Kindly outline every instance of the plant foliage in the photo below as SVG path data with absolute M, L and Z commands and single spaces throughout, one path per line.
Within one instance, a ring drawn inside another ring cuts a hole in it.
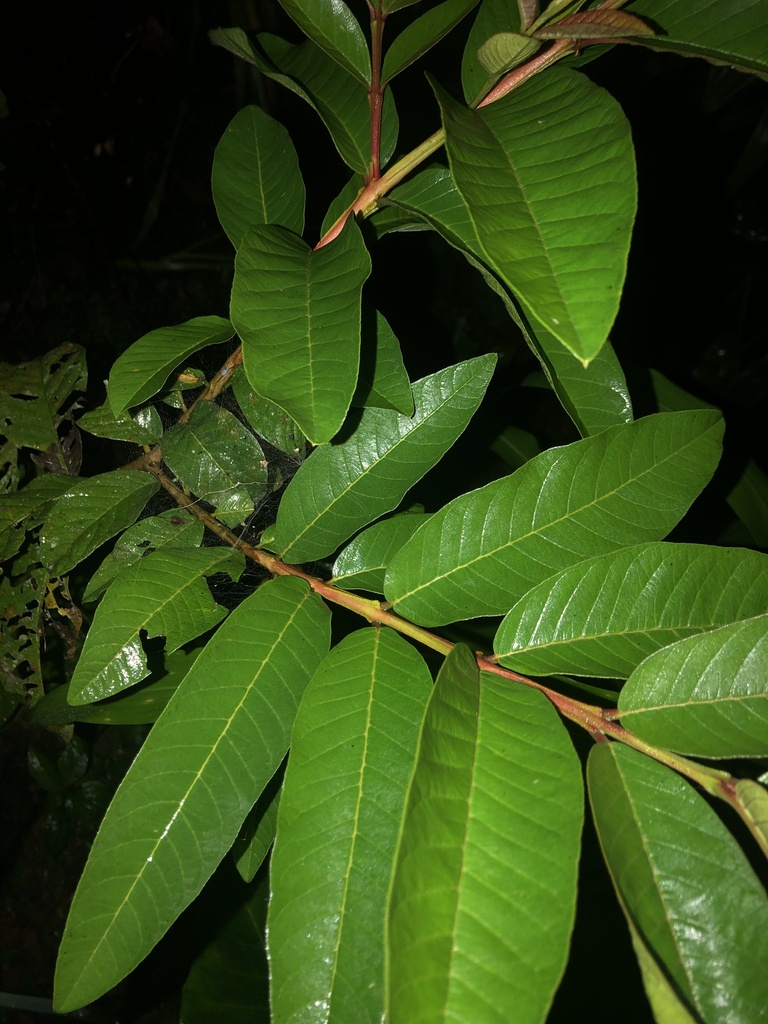
M 766 4 L 689 0 L 540 4 L 532 0 L 382 0 L 366 5 L 330 0 L 281 0 L 304 42 L 217 28 L 210 38 L 310 104 L 355 176 L 342 182 L 319 239 L 305 233 L 305 184 L 288 130 L 255 105 L 241 110 L 224 130 L 213 161 L 212 190 L 221 225 L 235 250 L 230 310 L 150 332 L 116 359 L 103 406 L 80 416 L 84 354 L 72 345 L 0 373 L 4 466 L 1 501 L 3 717 L 26 705 L 37 723 L 62 730 L 77 721 L 155 723 L 105 814 L 71 907 L 56 969 L 54 1007 L 65 1014 L 101 998 L 139 965 L 229 856 L 251 889 L 241 911 L 193 966 L 183 994 L 184 1020 L 206 1019 L 218 960 L 242 954 L 247 978 L 216 1019 L 240 1021 L 268 1003 L 273 1022 L 527 1024 L 545 1021 L 569 956 L 586 801 L 658 1023 L 758 1024 L 768 1004 L 768 901 L 753 862 L 768 849 L 768 798 L 763 783 L 710 761 L 768 757 L 768 556 L 756 549 L 668 540 L 711 480 L 721 457 L 724 422 L 719 411 L 657 385 L 658 411 L 637 419 L 610 336 L 621 298 L 636 208 L 636 174 L 630 127 L 616 100 L 586 77 L 574 57 L 594 44 L 652 46 L 768 74 Z M 475 354 L 411 382 L 396 334 L 365 291 L 383 234 L 428 230 L 463 255 L 523 337 L 580 437 L 549 449 L 511 424 L 492 442 L 510 466 L 435 507 L 420 482 L 455 446 L 500 374 L 496 353 Z M 390 83 L 477 8 L 461 63 L 463 98 L 432 82 L 442 128 L 410 152 L 401 152 Z M 79 429 L 139 446 L 132 461 L 109 473 L 80 477 Z M 765 478 L 752 462 L 728 499 L 759 547 L 764 541 Z M 69 681 L 46 692 L 41 653 L 51 631 L 64 638 Z M 227 345 L 221 368 L 206 377 L 187 366 L 203 349 Z M 571 737 L 574 727 L 594 740 L 585 773 Z M 269 910 L 262 914 L 265 864 L 269 865 Z

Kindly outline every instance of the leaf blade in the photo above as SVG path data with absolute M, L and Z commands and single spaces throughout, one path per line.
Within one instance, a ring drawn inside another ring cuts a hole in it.
M 141 640 L 142 631 L 150 637 L 161 635 L 166 636 L 166 652 L 171 652 L 219 623 L 227 611 L 214 601 L 202 577 L 220 571 L 232 573 L 244 565 L 243 556 L 226 548 L 208 548 L 188 550 L 164 548 L 149 555 L 123 571 L 112 583 L 97 610 L 70 683 L 68 699 L 73 704 L 85 704 L 108 697 L 145 678 L 149 672 Z
M 272 1011 L 277 1019 L 296 1019 L 311 1014 L 313 1021 L 352 1020 L 373 1024 L 382 1018 L 384 961 L 383 934 L 390 873 L 399 834 L 399 826 L 424 710 L 431 691 L 431 675 L 418 652 L 391 630 L 366 628 L 346 636 L 321 664 L 306 690 L 295 722 L 272 862 L 272 896 L 268 921 L 272 984 Z
M 426 714 L 417 764 L 411 785 L 393 881 L 388 936 L 389 958 L 388 1020 L 395 1024 L 416 1024 L 449 1019 L 498 1024 L 512 1020 L 532 1024 L 543 1019 L 564 966 L 573 916 L 582 807 L 581 780 L 577 759 L 556 713 L 540 692 L 509 687 L 487 673 L 482 680 L 469 649 L 460 646 L 452 651 L 442 668 Z
M 202 348 L 229 340 L 233 335 L 234 331 L 229 321 L 217 316 L 202 316 L 172 327 L 160 328 L 150 332 L 135 342 L 115 360 L 110 372 L 108 388 L 108 399 L 113 413 L 117 418 L 128 408 L 142 403 L 159 392 L 172 371 L 190 355 Z
M 529 591 L 505 617 L 494 640 L 494 648 L 501 662 L 522 672 L 542 675 L 561 673 L 625 679 L 647 656 L 675 641 L 763 613 L 768 585 L 768 556 L 749 550 L 660 542 L 626 548 L 612 554 L 588 559 L 554 576 Z
M 703 410 L 679 414 L 657 414 L 560 448 L 551 449 L 530 460 L 515 473 L 458 498 L 439 511 L 395 556 L 388 571 L 384 594 L 400 613 L 423 625 L 435 625 L 461 618 L 502 614 L 521 596 L 558 570 L 599 552 L 615 551 L 634 541 L 660 539 L 675 526 L 716 468 L 723 425 L 716 413 Z
M 688 1001 L 705 1021 L 722 1021 L 724 1006 L 729 1020 L 743 1024 L 758 1020 L 768 997 L 768 983 L 762 965 L 765 932 L 768 925 L 768 899 L 737 843 L 697 791 L 670 769 L 621 744 L 598 744 L 590 753 L 587 772 L 590 798 L 600 841 L 609 870 L 643 940 Z
M 201 655 L 148 737 L 108 810 L 74 899 L 57 964 L 54 998 L 58 1013 L 80 1007 L 106 992 L 139 963 L 198 892 L 233 842 L 243 819 L 283 759 L 300 695 L 329 641 L 329 619 L 326 607 L 301 581 L 283 578 L 266 583 L 234 611 Z
M 342 425 L 356 386 L 360 344 L 361 289 L 371 270 L 371 262 L 356 223 L 350 218 L 338 238 L 315 252 L 296 236 L 273 225 L 256 226 L 247 233 L 236 256 L 231 316 L 243 343 L 244 368 L 250 384 L 257 393 L 284 409 L 313 444 L 322 444 L 334 436 Z
M 483 397 L 496 361 L 496 356 L 477 357 L 422 379 L 413 385 L 415 412 L 410 419 L 388 410 L 366 409 L 361 413 L 359 424 L 341 444 L 317 448 L 298 470 L 285 493 L 278 512 L 275 545 L 283 558 L 304 561 L 328 555 L 360 528 L 397 506 L 405 494 L 446 452 L 466 426 Z
M 478 113 L 461 107 L 444 94 L 439 94 L 451 173 L 471 214 L 486 260 L 521 301 L 526 311 L 587 366 L 606 340 L 617 311 L 623 283 L 636 204 L 634 157 L 628 123 L 614 99 L 576 72 L 554 68 L 545 76 L 538 76 Z M 595 131 L 600 133 L 601 148 L 594 149 Z M 550 167 L 550 173 L 542 174 L 542 166 Z
M 685 638 L 651 655 L 632 672 L 620 694 L 618 704 L 623 725 L 647 742 L 693 756 L 712 758 L 753 756 L 768 756 L 768 689 L 763 668 L 768 662 L 768 614 L 719 627 L 701 635 Z
M 142 473 L 120 473 L 111 472 L 81 480 L 70 486 L 65 494 L 60 497 L 48 516 L 41 534 L 41 550 L 46 564 L 54 572 L 63 575 L 121 530 L 133 524 L 150 498 L 158 491 L 158 485 L 154 478 Z
M 277 224 L 300 235 L 304 229 L 305 187 L 299 168 L 297 155 L 287 130 L 258 106 L 252 105 L 241 109 L 229 124 L 215 150 L 212 173 L 212 191 L 218 219 L 236 250 L 249 227 L 254 224 Z

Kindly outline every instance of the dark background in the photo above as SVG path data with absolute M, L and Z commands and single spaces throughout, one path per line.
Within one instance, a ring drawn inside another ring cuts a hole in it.
M 0 122 L 0 359 L 11 362 L 32 358 L 65 341 L 84 345 L 88 350 L 91 401 L 103 401 L 101 383 L 118 353 L 146 331 L 204 314 L 227 315 L 232 249 L 218 226 L 209 188 L 213 149 L 233 114 L 248 102 L 258 102 L 291 129 L 310 190 L 307 239 L 316 239 L 325 208 L 349 177 L 313 111 L 206 40 L 207 29 L 230 24 L 298 38 L 277 4 L 268 0 L 124 2 L 16 6 L 0 14 L 0 87 L 6 95 L 9 115 Z M 637 152 L 640 199 L 627 285 L 613 340 L 630 378 L 639 412 L 648 401 L 646 366 L 654 366 L 682 386 L 725 408 L 730 448 L 766 463 L 762 412 L 768 393 L 764 298 L 768 280 L 768 87 L 765 82 L 708 64 L 627 46 L 615 49 L 584 70 L 619 99 L 631 121 Z M 21 727 L 0 737 L 3 834 L 0 840 L 0 989 L 49 997 L 54 957 L 68 903 L 100 810 L 86 809 L 63 837 L 51 827 L 51 802 L 26 769 L 26 750 L 31 738 L 56 751 L 56 737 L 41 740 Z M 431 234 L 387 237 L 378 245 L 369 289 L 396 329 L 413 375 L 481 351 L 499 350 L 509 389 L 536 367 L 524 346 L 464 262 Z M 554 1024 L 639 1024 L 650 1020 L 623 925 L 604 874 L 583 877 L 584 905 L 574 941 L 575 955 L 553 1015 Z M 121 1021 L 173 1021 L 176 983 L 183 975 L 183 945 L 177 932 L 112 1006 Z M 401 153 L 438 127 L 437 112 L 420 65 L 394 85 L 404 131 Z M 113 787 L 127 766 L 141 735 L 109 730 L 88 734 L 95 774 Z M 566 420 L 546 398 L 530 399 L 518 390 L 519 425 L 542 431 L 548 443 L 574 439 Z M 461 29 L 428 58 L 429 69 L 457 96 Z M 0 1021 L 13 1024 L 37 1018 L 0 1008 Z M 502 390 L 504 415 L 510 415 L 509 391 Z M 109 467 L 86 464 L 87 474 Z

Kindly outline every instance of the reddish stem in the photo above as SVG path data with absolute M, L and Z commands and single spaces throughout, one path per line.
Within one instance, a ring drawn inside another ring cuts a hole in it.
M 380 3 L 375 6 L 368 2 L 371 19 L 371 83 L 368 93 L 370 113 L 370 133 L 371 157 L 368 171 L 365 177 L 365 185 L 378 180 L 381 174 L 380 154 L 381 150 L 381 127 L 384 90 L 386 86 L 381 86 L 382 52 L 383 31 L 386 15 L 381 9 Z

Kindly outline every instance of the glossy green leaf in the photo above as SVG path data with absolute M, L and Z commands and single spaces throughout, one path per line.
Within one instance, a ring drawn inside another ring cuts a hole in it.
M 355 76 L 366 86 L 371 82 L 370 56 L 364 34 L 356 18 L 344 0 L 280 0 L 281 5 L 299 26 L 304 33 L 344 68 Z
M 125 530 L 117 541 L 113 549 L 105 558 L 90 580 L 83 594 L 83 602 L 89 602 L 98 599 L 117 576 L 126 568 L 152 552 L 167 547 L 188 549 L 200 546 L 204 532 L 203 524 L 183 509 L 171 509 L 157 516 L 147 517 Z
M 550 384 L 564 408 L 583 436 L 589 436 L 622 422 L 632 422 L 632 406 L 625 378 L 611 344 L 607 342 L 586 368 L 539 323 L 533 327 L 522 318 L 508 290 L 484 263 L 481 247 L 467 209 L 447 169 L 435 167 L 424 171 L 392 192 L 389 200 L 399 208 L 416 214 L 463 253 L 470 263 L 480 272 L 489 288 L 500 297 L 510 317 L 522 333 L 527 343 L 540 362 Z
M 430 514 L 418 513 L 404 513 L 380 521 L 363 530 L 342 549 L 334 563 L 332 571 L 334 583 L 346 589 L 362 589 L 378 594 L 383 594 L 386 569 L 396 553 L 418 528 L 430 518 Z
M 269 782 L 248 814 L 232 847 L 232 852 L 238 872 L 245 882 L 251 882 L 265 860 L 274 841 L 277 822 L 277 814 L 282 790 L 283 770 L 278 770 Z
M 62 423 L 80 404 L 72 395 L 85 390 L 87 379 L 84 347 L 63 343 L 40 358 L 21 364 L 0 363 L 0 421 L 3 435 L 16 447 L 28 447 L 44 452 L 50 449 L 61 472 L 66 472 L 66 461 L 63 456 L 58 432 Z
M 607 339 L 619 305 L 636 205 L 635 167 L 629 125 L 615 99 L 577 72 L 552 68 L 479 112 L 467 110 L 440 92 L 447 151 L 453 179 L 468 208 L 487 261 L 520 300 L 525 310 L 586 365 L 597 354 Z
M 387 83 L 431 48 L 453 29 L 477 4 L 479 0 L 445 0 L 427 10 L 402 30 L 390 45 L 385 55 L 382 71 L 382 83 Z
M 248 228 L 255 224 L 278 224 L 300 235 L 304 229 L 305 190 L 296 152 L 287 129 L 257 106 L 251 105 L 239 111 L 230 123 L 216 148 L 212 172 L 212 189 L 218 217 L 233 246 L 237 249 Z
M 768 615 L 760 615 L 703 634 L 685 638 L 651 655 L 634 670 L 621 692 L 618 704 L 623 725 L 649 743 L 694 756 L 709 758 L 768 755 Z
M 68 702 L 69 684 L 58 686 L 44 697 L 30 712 L 30 720 L 37 725 L 46 727 L 67 725 L 78 721 L 109 725 L 138 725 L 155 723 L 197 658 L 199 650 L 186 651 L 181 649 L 164 656 L 161 664 L 156 667 L 145 681 L 130 691 L 101 702 L 80 706 L 74 706 Z
M 716 413 L 708 411 L 653 415 L 563 447 L 551 449 L 530 460 L 515 473 L 455 499 L 434 516 L 396 555 L 386 576 L 385 595 L 400 614 L 423 625 L 435 625 L 478 616 L 503 614 L 528 590 L 556 572 L 593 555 L 664 537 L 677 524 L 713 473 L 719 458 L 723 425 Z
M 283 577 L 264 584 L 229 616 L 200 656 L 146 740 L 112 802 L 95 841 L 72 904 L 59 955 L 54 988 L 55 1011 L 66 1012 L 89 1003 L 114 986 L 142 960 L 201 889 L 232 844 L 245 817 L 283 759 L 301 693 L 329 645 L 329 613 L 320 599 L 300 580 Z
M 238 885 L 242 891 L 241 902 L 234 910 L 230 910 L 231 899 L 224 900 L 233 884 L 228 875 L 223 876 L 230 885 L 222 893 L 213 917 L 224 916 L 223 922 L 196 957 L 183 984 L 179 1020 L 185 1024 L 235 1024 L 239 1021 L 269 1020 L 268 973 L 264 934 L 269 889 L 266 877 L 253 886 Z M 217 876 L 211 891 L 206 891 L 203 898 L 207 902 L 216 900 L 219 895 L 216 888 Z
M 390 326 L 381 313 L 364 305 L 363 309 L 359 376 L 352 402 L 354 406 L 392 409 L 407 416 L 413 415 L 413 400 L 410 382 L 404 365 L 399 343 Z
M 218 518 L 232 526 L 244 521 L 270 490 L 268 469 L 263 450 L 254 436 L 232 413 L 212 402 L 198 402 L 189 419 L 170 428 L 163 437 L 162 452 L 166 464 L 189 492 L 215 506 Z
M 431 1024 L 435 1021 L 470 1021 L 474 1024 L 539 1024 L 545 1017 L 565 964 L 574 914 L 582 809 L 582 784 L 578 760 L 556 712 L 542 694 L 479 672 L 469 648 L 458 646 L 442 667 L 425 717 L 418 758 L 408 798 L 392 885 L 388 934 L 388 1020 L 393 1024 Z
M 647 998 L 651 1006 L 656 1024 L 698 1024 L 645 944 L 620 900 L 627 922 L 634 951 L 638 961 Z
M 768 1003 L 768 975 L 764 969 L 765 937 L 768 927 L 768 899 L 739 846 L 703 797 L 670 769 L 621 744 L 600 744 L 591 750 L 588 766 L 589 793 L 600 842 L 612 878 L 644 942 L 687 1002 L 707 1024 L 756 1024 Z
M 55 501 L 72 486 L 72 480 L 63 475 L 53 474 L 45 474 L 33 479 L 20 490 L 0 495 L 0 529 L 5 530 L 22 523 L 31 517 L 40 519 Z
M 108 697 L 146 678 L 149 670 L 142 642 L 142 633 L 148 637 L 165 636 L 165 652 L 171 652 L 217 625 L 226 616 L 226 610 L 214 601 L 204 577 L 222 571 L 234 578 L 244 566 L 244 556 L 228 548 L 210 547 L 185 550 L 167 548 L 154 552 L 123 571 L 111 585 L 97 609 L 70 684 L 69 699 L 72 704 L 85 704 Z
M 313 252 L 300 238 L 275 226 L 255 226 L 244 239 L 236 257 L 231 310 L 232 318 L 243 343 L 244 368 L 254 391 L 286 410 L 313 445 L 325 443 L 337 433 L 345 419 L 357 383 L 360 343 L 361 289 L 370 272 L 371 263 L 358 226 L 351 218 L 339 236 L 329 244 Z
M 638 545 L 584 561 L 553 576 L 527 593 L 504 618 L 494 641 L 494 650 L 503 664 L 525 674 L 544 675 L 558 673 L 625 679 L 647 656 L 681 639 L 764 613 L 768 596 L 768 556 L 748 550 L 662 542 Z
M 134 472 L 113 472 L 89 478 L 83 478 L 70 485 L 66 493 L 60 497 L 47 517 L 40 537 L 41 553 L 45 563 L 54 574 L 64 575 L 114 535 L 134 523 L 149 499 L 158 491 L 158 483 L 149 474 Z
M 117 418 L 128 408 L 142 403 L 159 392 L 174 369 L 195 352 L 207 346 L 225 342 L 233 336 L 234 331 L 229 321 L 217 316 L 196 317 L 178 326 L 161 328 L 150 332 L 131 345 L 114 363 L 109 375 L 108 398 L 113 413 Z
M 414 415 L 409 418 L 387 410 L 365 409 L 356 425 L 341 443 L 320 447 L 303 463 L 284 494 L 277 516 L 275 546 L 285 560 L 296 563 L 329 555 L 361 528 L 397 506 L 409 488 L 434 466 L 462 433 L 482 399 L 495 366 L 496 355 L 487 355 L 463 362 L 418 381 L 413 385 Z
M 311 40 L 295 45 L 268 33 L 260 33 L 254 45 L 242 29 L 214 29 L 209 33 L 212 43 L 226 49 L 257 67 L 261 73 L 281 84 L 309 103 L 323 120 L 343 160 L 355 171 L 365 175 L 370 164 L 370 115 L 366 87 Z M 394 152 L 398 133 L 398 119 L 392 96 L 389 90 L 385 95 L 382 121 L 381 160 L 384 164 Z
M 698 0 L 687 0 L 683 5 L 677 0 L 636 0 L 630 8 L 633 14 L 649 20 L 659 28 L 660 32 L 652 38 L 634 41 L 658 50 L 669 50 L 689 56 L 699 56 L 717 64 L 722 64 L 764 77 L 768 76 L 768 9 L 762 0 Z
M 98 437 L 145 445 L 157 444 L 163 432 L 162 420 L 156 410 L 150 406 L 144 407 L 131 414 L 126 410 L 116 417 L 107 399 L 104 404 L 80 417 L 77 422 L 78 427 Z
M 295 422 L 283 409 L 256 393 L 250 385 L 243 369 L 239 367 L 234 370 L 231 387 L 240 409 L 250 425 L 259 436 L 264 438 L 274 447 L 294 460 L 302 459 L 306 450 L 306 439 Z
M 469 34 L 464 53 L 461 70 L 463 91 L 467 104 L 473 104 L 483 96 L 497 80 L 498 75 L 490 75 L 479 59 L 478 52 L 483 44 L 494 35 L 503 32 L 519 33 L 522 27 L 518 0 L 484 0 L 480 7 Z
M 347 636 L 323 661 L 306 689 L 293 730 L 290 756 L 278 816 L 277 836 L 271 863 L 271 898 L 268 922 L 272 1015 L 277 1020 L 380 1022 L 384 996 L 384 928 L 391 869 L 399 836 L 400 822 L 416 751 L 422 718 L 433 685 L 427 666 L 415 648 L 388 629 L 367 628 Z

